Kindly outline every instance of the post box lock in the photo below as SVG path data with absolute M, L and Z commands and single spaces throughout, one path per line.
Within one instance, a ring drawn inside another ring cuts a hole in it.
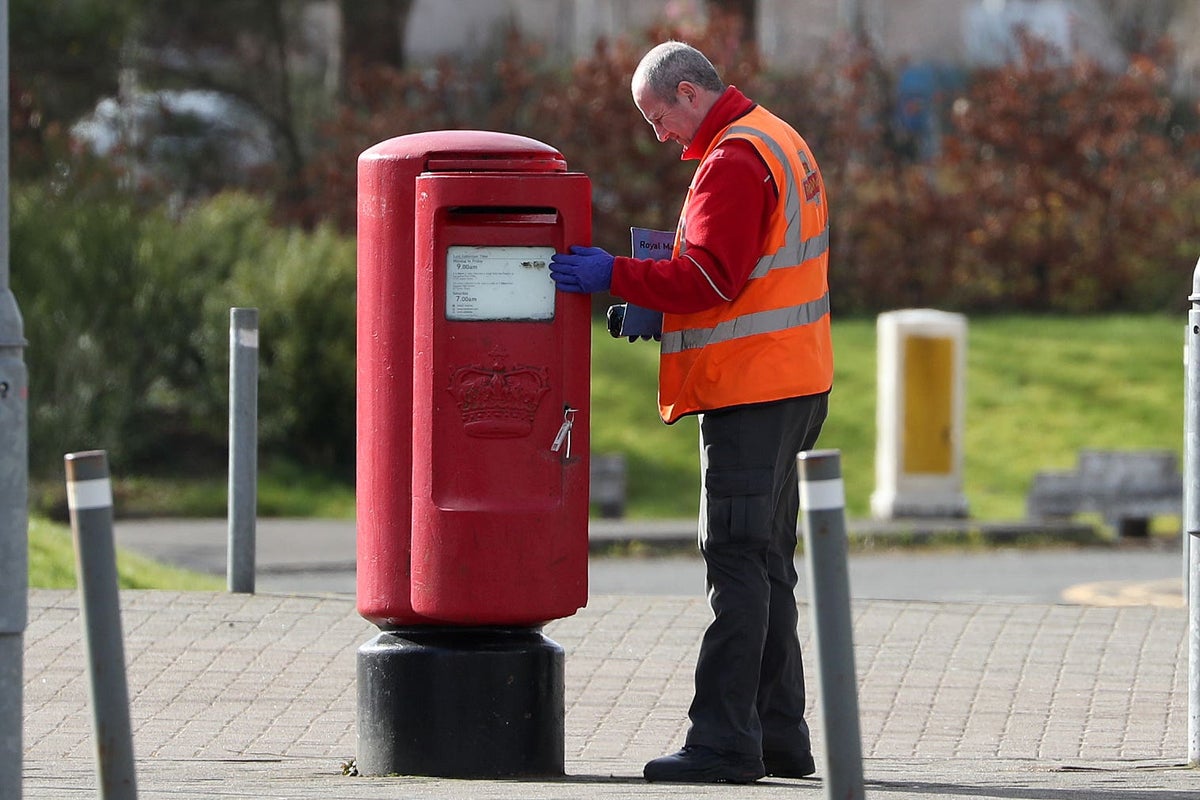
M 559 452 L 565 442 L 564 460 L 569 460 L 571 456 L 571 431 L 574 424 L 574 415 L 579 410 L 568 405 L 564 405 L 564 419 L 550 448 L 552 452 Z

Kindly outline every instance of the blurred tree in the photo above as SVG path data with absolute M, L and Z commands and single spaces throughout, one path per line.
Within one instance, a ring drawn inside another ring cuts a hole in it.
M 365 64 L 385 65 L 399 69 L 405 66 L 404 42 L 413 0 L 341 0 L 341 59 L 344 69 Z
M 286 0 L 208 0 L 204 3 L 179 3 L 172 0 L 142 0 L 129 65 L 136 69 L 138 84 L 147 88 L 160 89 L 183 88 L 215 91 L 238 100 L 255 111 L 269 127 L 279 159 L 281 193 L 306 193 L 301 177 L 305 159 L 306 132 L 315 120 L 305 118 L 304 92 L 320 91 L 321 81 L 305 74 L 300 54 L 300 18 L 304 5 Z
M 742 42 L 752 44 L 757 42 L 757 0 L 706 0 L 706 4 L 710 18 L 718 19 L 723 18 L 727 21 L 733 23 L 732 28 L 733 32 Z
M 51 3 L 40 0 L 9 0 L 10 96 L 13 177 L 17 179 L 39 177 L 46 173 L 70 123 L 93 107 L 98 98 L 117 93 L 122 47 L 132 24 L 139 0 L 79 0 Z
M 977 299 L 991 293 L 1000 306 L 1042 311 L 1144 308 L 1157 287 L 1156 274 L 1173 259 L 1177 238 L 1196 236 L 1197 219 L 1186 198 L 1195 192 L 1196 176 L 1187 164 L 1188 141 L 1171 136 L 1172 102 L 1166 90 L 1164 71 L 1148 59 L 1135 59 L 1127 73 L 1112 76 L 1090 62 L 1076 62 L 1067 69 L 1052 67 L 1044 44 L 1025 37 L 1023 62 L 976 75 L 968 95 L 955 105 L 955 129 L 947 141 L 946 164 L 959 172 L 961 208 L 972 212 L 962 217 L 960 230 L 973 246 L 961 252 L 960 282 L 987 288 Z
M 1097 0 L 1097 4 L 1107 19 L 1125 54 L 1138 54 L 1150 52 L 1159 48 L 1172 21 L 1184 11 L 1186 7 L 1193 4 L 1194 0 Z
M 343 0 L 335 5 L 284 0 L 209 0 L 204 3 L 178 3 L 173 0 L 139 0 L 141 9 L 130 59 L 141 84 L 150 89 L 212 90 L 233 99 L 266 122 L 275 146 L 277 176 L 269 187 L 285 208 L 307 208 L 312 191 L 306 166 L 311 156 L 313 132 L 330 114 L 336 94 L 346 89 L 346 76 L 355 70 L 382 67 L 399 70 L 404 64 L 403 43 L 412 0 Z

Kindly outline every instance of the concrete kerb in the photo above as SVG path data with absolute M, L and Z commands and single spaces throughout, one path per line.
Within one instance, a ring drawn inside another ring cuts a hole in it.
M 949 518 L 929 519 L 914 518 L 884 521 L 847 519 L 847 535 L 851 548 L 941 544 L 980 544 L 1001 545 L 1028 542 L 1067 544 L 1095 544 L 1109 541 L 1095 525 L 1067 520 L 1033 520 L 988 521 Z M 589 525 L 590 546 L 593 552 L 639 547 L 668 549 L 695 546 L 698 536 L 696 520 L 682 519 L 654 520 L 592 519 Z
M 984 521 L 968 519 L 921 519 L 882 521 L 847 519 L 847 531 L 851 548 L 961 543 L 1010 544 L 1025 541 L 1067 544 L 1098 544 L 1112 541 L 1092 524 L 1067 521 Z M 354 520 L 263 518 L 258 518 L 258 563 L 269 564 L 274 571 L 331 571 L 353 569 L 355 549 Z M 226 527 L 223 519 L 116 520 L 117 544 L 185 566 L 208 563 L 225 565 Z M 620 519 L 592 519 L 589 524 L 589 546 L 594 554 L 640 547 L 695 550 L 698 537 L 696 519 L 670 519 L 648 520 L 624 518 Z

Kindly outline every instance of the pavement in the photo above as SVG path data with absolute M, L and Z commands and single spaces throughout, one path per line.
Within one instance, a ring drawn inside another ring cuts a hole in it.
M 710 613 L 699 591 L 691 595 L 593 594 L 586 608 L 545 628 L 566 652 L 566 776 L 539 780 L 452 780 L 439 777 L 354 777 L 356 650 L 377 632 L 356 613 L 352 594 L 261 590 L 257 595 L 124 590 L 121 605 L 139 798 L 322 798 L 583 798 L 824 797 L 825 751 L 810 603 L 801 601 L 801 635 L 805 645 L 818 776 L 802 780 L 765 779 L 749 787 L 647 784 L 640 778 L 643 763 L 682 745 L 696 652 Z M 1194 800 L 1200 796 L 1200 770 L 1187 766 L 1188 611 L 1177 604 L 1078 605 L 1004 601 L 945 602 L 857 597 L 851 602 L 866 796 L 891 800 L 1009 799 L 1034 800 Z M 78 595 L 73 591 L 32 590 L 25 642 L 25 798 L 97 797 L 96 765 Z M 305 558 L 317 566 L 328 541 L 305 547 L 313 532 L 293 523 L 280 533 L 270 525 L 260 528 L 258 559 L 302 573 Z M 140 526 L 147 532 L 201 549 L 211 547 L 182 522 Z M 117 523 L 117 541 L 128 547 L 135 527 Z

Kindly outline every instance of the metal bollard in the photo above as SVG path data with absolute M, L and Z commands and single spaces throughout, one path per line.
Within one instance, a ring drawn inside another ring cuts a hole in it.
M 64 457 L 69 511 L 76 556 L 77 573 L 87 656 L 100 796 L 104 800 L 136 799 L 136 786 L 127 683 L 126 678 L 112 519 L 112 495 L 106 451 L 98 450 L 68 454 Z
M 257 457 L 258 311 L 254 308 L 231 308 L 230 313 L 229 347 L 230 354 L 228 518 L 227 584 L 228 592 L 253 594 L 255 590 Z
M 28 374 L 24 360 L 25 339 L 21 312 L 10 286 L 10 150 L 9 143 L 10 121 L 9 96 L 6 91 L 0 99 L 3 123 L 0 127 L 0 236 L 0 796 L 8 800 L 20 800 L 22 792 L 23 748 L 24 639 L 28 621 L 28 455 Z M 0 3 L 0 85 L 9 86 L 9 0 Z
M 821 710 L 826 739 L 824 751 L 824 796 L 832 800 L 862 800 L 865 796 L 862 766 L 862 751 L 853 642 L 847 558 L 848 549 L 844 510 L 844 489 L 840 465 L 840 451 L 834 450 L 802 451 L 797 458 L 802 526 L 804 536 L 806 569 L 810 590 L 810 609 L 821 679 Z
M 1188 759 L 1190 766 L 1200 766 L 1200 260 L 1194 271 L 1188 323 L 1185 374 L 1184 500 L 1183 521 L 1184 588 L 1189 610 Z

